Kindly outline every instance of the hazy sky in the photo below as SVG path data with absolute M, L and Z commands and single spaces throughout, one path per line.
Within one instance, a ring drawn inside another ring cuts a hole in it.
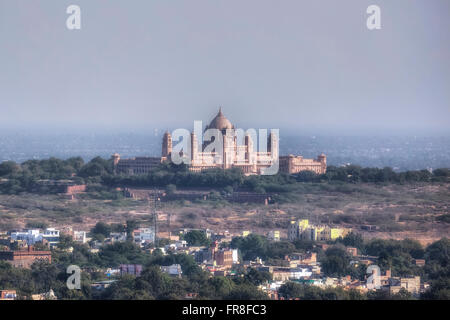
M 7 128 L 13 126 L 58 127 L 139 128 L 193 126 L 193 120 L 209 120 L 222 104 L 225 115 L 238 127 L 263 127 L 305 130 L 318 134 L 329 129 L 334 132 L 381 132 L 402 131 L 449 132 L 450 124 L 450 1 L 446 0 L 326 0 L 135 0 L 131 1 L 71 0 L 0 0 L 0 126 Z M 81 6 L 82 30 L 70 32 L 66 27 L 66 9 L 71 3 Z M 367 8 L 371 3 L 381 6 L 381 30 L 369 31 L 366 26 Z

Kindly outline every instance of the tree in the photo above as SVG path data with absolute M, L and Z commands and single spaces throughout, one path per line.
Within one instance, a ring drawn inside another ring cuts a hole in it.
M 72 167 L 78 172 L 82 168 L 84 164 L 84 160 L 80 157 L 74 157 L 67 159 L 65 162 Z
M 200 230 L 194 230 L 187 232 L 184 236 L 184 240 L 186 240 L 189 246 L 207 246 L 210 244 L 210 240 L 207 237 L 205 232 Z
M 265 271 L 259 271 L 253 268 L 250 268 L 245 276 L 245 280 L 256 286 L 258 286 L 262 284 L 272 280 L 272 276 L 269 272 Z
M 331 287 L 323 288 L 306 284 L 301 284 L 293 282 L 287 282 L 280 287 L 278 291 L 280 296 L 286 299 L 316 300 L 363 300 L 367 298 L 362 294 L 356 290 L 345 290 L 339 287 L 335 288 Z
M 100 265 L 107 267 L 115 267 L 121 264 L 145 264 L 149 261 L 150 257 L 138 246 L 131 242 L 115 242 L 115 243 L 101 247 L 98 255 L 100 259 Z
M 322 263 L 322 271 L 328 276 L 344 276 L 348 274 L 349 270 L 349 264 L 350 260 L 344 248 L 338 246 L 334 246 L 326 250 L 325 254 L 326 256 Z
M 277 242 L 268 242 L 265 251 L 264 259 L 265 258 L 283 259 L 285 256 L 290 254 L 295 251 L 296 248 L 295 245 L 289 242 L 285 241 L 281 241 Z
M 139 228 L 139 222 L 135 220 L 127 220 L 126 223 L 127 241 L 132 241 L 132 234 L 135 229 Z
M 157 298 L 162 295 L 166 294 L 170 287 L 170 279 L 167 275 L 163 274 L 158 266 L 150 266 L 143 271 L 140 277 L 136 278 L 136 289 L 140 289 L 149 292 L 153 296 Z
M 389 294 L 391 293 L 387 290 L 382 289 L 374 291 L 367 292 L 367 296 L 369 300 L 411 300 L 415 299 L 413 297 L 406 289 L 402 288 L 398 293 L 394 294 Z
M 82 177 L 88 178 L 89 177 L 99 177 L 105 175 L 114 173 L 113 172 L 113 164 L 111 159 L 107 160 L 103 159 L 100 157 L 96 157 L 86 164 L 81 168 L 78 174 Z
M 318 176 L 315 172 L 311 171 L 300 171 L 296 176 L 297 181 L 302 182 L 313 182 L 318 180 Z
M 443 291 L 450 289 L 450 281 L 445 280 L 450 278 L 450 240 L 446 238 L 442 238 L 442 239 L 433 243 L 426 248 L 425 253 L 426 265 L 424 269 L 429 278 L 434 280 L 434 283 L 432 283 L 432 288 L 435 287 L 432 294 L 437 294 L 437 291 Z M 446 290 L 446 288 L 447 284 L 448 286 Z
M 345 236 L 342 240 L 342 243 L 346 246 L 354 247 L 360 250 L 362 250 L 364 247 L 364 241 L 361 235 L 362 234 L 351 232 Z
M 425 253 L 426 259 L 430 262 L 435 262 L 439 264 L 444 267 L 445 266 L 449 266 L 450 264 L 450 240 L 446 238 L 442 238 L 442 239 L 433 243 L 426 248 L 426 252 Z
M 39 251 L 44 251 L 49 250 L 49 249 L 48 243 L 43 244 L 45 243 L 42 242 L 36 242 L 33 247 L 34 247 L 34 250 Z
M 215 297 L 216 298 L 223 298 L 229 295 L 232 290 L 234 286 L 234 284 L 232 280 L 228 278 L 219 276 L 217 277 L 213 277 L 209 279 L 208 280 L 208 286 L 212 288 L 211 292 L 211 296 Z
M 104 236 L 105 238 L 110 236 L 111 228 L 109 225 L 103 222 L 97 222 L 97 223 L 93 229 L 92 228 L 91 232 L 93 235 L 98 234 L 100 234 Z
M 38 260 L 33 263 L 31 267 L 32 277 L 34 281 L 36 289 L 39 293 L 45 293 L 52 289 L 54 290 L 59 288 L 63 284 L 57 281 L 59 272 L 56 265 L 48 263 L 47 261 L 42 260 Z
M 137 286 L 135 277 L 131 275 L 124 275 L 116 282 L 111 285 L 102 293 L 100 297 L 101 299 L 116 300 L 151 300 L 154 298 L 148 290 L 144 290 L 140 287 L 139 289 Z
M 231 194 L 235 191 L 234 190 L 233 186 L 227 186 L 224 188 L 224 192 L 227 194 Z
M 67 249 L 73 246 L 74 244 L 72 236 L 65 234 L 61 234 L 59 238 L 59 242 L 57 246 L 58 248 L 63 249 Z
M 173 195 L 176 191 L 177 187 L 176 189 L 176 185 L 172 184 L 168 184 L 166 187 L 166 191 L 168 195 Z
M 246 237 L 237 237 L 233 238 L 230 244 L 231 248 L 236 248 L 240 250 L 244 260 L 253 260 L 258 257 L 264 258 L 266 255 L 266 248 L 267 242 L 266 238 L 255 234 L 251 234 Z
M 415 300 L 415 299 L 412 294 L 405 289 L 406 288 L 401 288 L 398 293 L 391 295 L 391 299 L 394 300 Z
M 295 240 L 293 243 L 295 246 L 297 250 L 308 251 L 312 250 L 314 247 L 314 241 L 307 240 L 303 240 L 299 239 L 300 240 Z
M 242 284 L 240 285 L 236 285 L 226 297 L 226 299 L 231 300 L 268 300 L 269 298 L 266 294 L 254 286 L 252 285 L 246 284 Z
M 26 223 L 26 228 L 33 229 L 46 229 L 48 227 L 47 223 L 43 222 L 31 221 Z
M 303 297 L 304 293 L 304 285 L 289 281 L 284 284 L 279 288 L 278 292 L 280 296 L 286 299 L 293 299 Z
M 15 163 L 16 162 L 10 161 L 0 162 L 0 177 L 12 175 L 16 173 L 20 170 L 20 166 Z
M 421 298 L 427 300 L 450 300 L 450 278 L 447 273 L 447 276 L 443 276 L 436 279 L 431 282 L 431 284 L 430 289 L 421 295 Z

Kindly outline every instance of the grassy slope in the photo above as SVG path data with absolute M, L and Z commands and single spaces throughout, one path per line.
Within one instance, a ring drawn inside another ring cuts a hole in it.
M 217 230 L 227 230 L 236 232 L 247 229 L 260 232 L 265 232 L 271 229 L 285 229 L 289 220 L 296 218 L 309 218 L 314 222 L 335 224 L 356 227 L 362 224 L 374 224 L 380 226 L 380 232 L 365 235 L 369 236 L 402 238 L 407 237 L 421 239 L 425 242 L 446 235 L 450 229 L 450 224 L 436 221 L 437 216 L 450 213 L 450 184 L 431 184 L 400 185 L 350 184 L 339 185 L 325 184 L 299 184 L 294 192 L 281 195 L 279 204 L 267 206 L 232 204 L 222 201 L 192 203 L 188 202 L 165 203 L 161 210 L 172 215 L 171 227 L 207 227 Z M 91 196 L 85 195 L 74 201 L 68 201 L 54 195 L 39 195 L 25 194 L 18 196 L 0 195 L 0 230 L 23 227 L 28 222 L 44 222 L 50 225 L 59 227 L 71 225 L 76 229 L 88 230 L 90 226 L 101 220 L 107 222 L 123 222 L 131 218 L 146 222 L 150 221 L 147 204 L 142 200 L 121 199 L 117 200 L 101 200 Z M 161 221 L 160 229 L 164 230 L 167 224 Z

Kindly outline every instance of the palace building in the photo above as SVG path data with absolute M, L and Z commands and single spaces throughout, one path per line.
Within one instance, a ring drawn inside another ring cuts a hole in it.
M 206 143 L 200 143 L 194 131 L 190 133 L 190 152 L 182 156 L 188 156 L 189 170 L 196 172 L 208 169 L 217 168 L 225 169 L 236 168 L 240 168 L 246 175 L 263 174 L 266 169 L 275 167 L 278 173 L 277 162 L 278 160 L 279 171 L 291 174 L 297 173 L 301 171 L 312 171 L 318 174 L 326 173 L 326 156 L 322 154 L 315 159 L 305 159 L 301 156 L 279 156 L 278 152 L 279 148 L 279 139 L 272 131 L 268 136 L 267 146 L 266 150 L 262 151 L 255 150 L 257 143 L 249 132 L 243 134 L 241 141 L 238 141 L 238 135 L 236 134 L 234 125 L 225 117 L 221 109 L 216 116 L 204 130 L 217 129 L 221 134 L 223 140 L 220 144 L 221 150 L 206 151 L 205 148 L 210 142 Z M 167 132 L 163 135 L 162 148 L 162 157 L 138 157 L 130 159 L 121 159 L 119 154 L 112 155 L 116 174 L 124 174 L 135 175 L 147 173 L 156 167 L 162 162 L 171 161 L 173 157 L 173 145 L 171 133 Z

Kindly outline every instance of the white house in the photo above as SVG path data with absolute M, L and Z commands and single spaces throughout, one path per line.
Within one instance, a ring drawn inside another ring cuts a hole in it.
M 294 268 L 290 270 L 291 273 L 290 278 L 293 279 L 300 279 L 310 277 L 312 274 L 312 270 L 308 268 Z
M 239 262 L 238 249 L 232 249 L 232 258 L 233 264 L 237 263 Z
M 73 240 L 76 242 L 86 243 L 86 234 L 88 234 L 84 231 L 74 231 L 73 234 Z
M 147 228 L 140 228 L 134 231 L 134 241 L 137 243 L 141 244 L 141 245 L 145 243 L 153 243 L 155 240 L 155 234 L 154 229 L 153 227 L 149 227 Z
M 37 242 L 41 241 L 40 233 L 40 229 L 30 229 L 26 231 L 11 232 L 11 240 L 16 241 L 26 241 L 28 245 L 32 245 L 36 243 Z
M 47 228 L 41 236 L 43 241 L 44 239 L 49 242 L 50 247 L 54 246 L 59 243 L 60 235 L 60 231 L 55 229 L 56 228 Z
M 28 245 L 33 245 L 37 242 L 40 242 L 44 240 L 48 242 L 51 247 L 59 243 L 60 235 L 60 231 L 53 228 L 46 228 L 43 233 L 38 229 L 30 229 L 26 231 L 16 232 L 11 232 L 11 239 L 15 241 L 20 240 L 26 241 Z
M 181 277 L 182 272 L 181 265 L 179 264 L 172 264 L 174 265 L 166 266 L 161 266 L 161 271 L 175 277 Z
M 118 242 L 125 242 L 127 239 L 127 233 L 125 232 L 111 232 L 110 235 L 111 243 Z
M 187 241 L 183 240 L 170 244 L 167 245 L 163 248 L 166 250 L 179 250 L 185 248 L 187 248 Z

